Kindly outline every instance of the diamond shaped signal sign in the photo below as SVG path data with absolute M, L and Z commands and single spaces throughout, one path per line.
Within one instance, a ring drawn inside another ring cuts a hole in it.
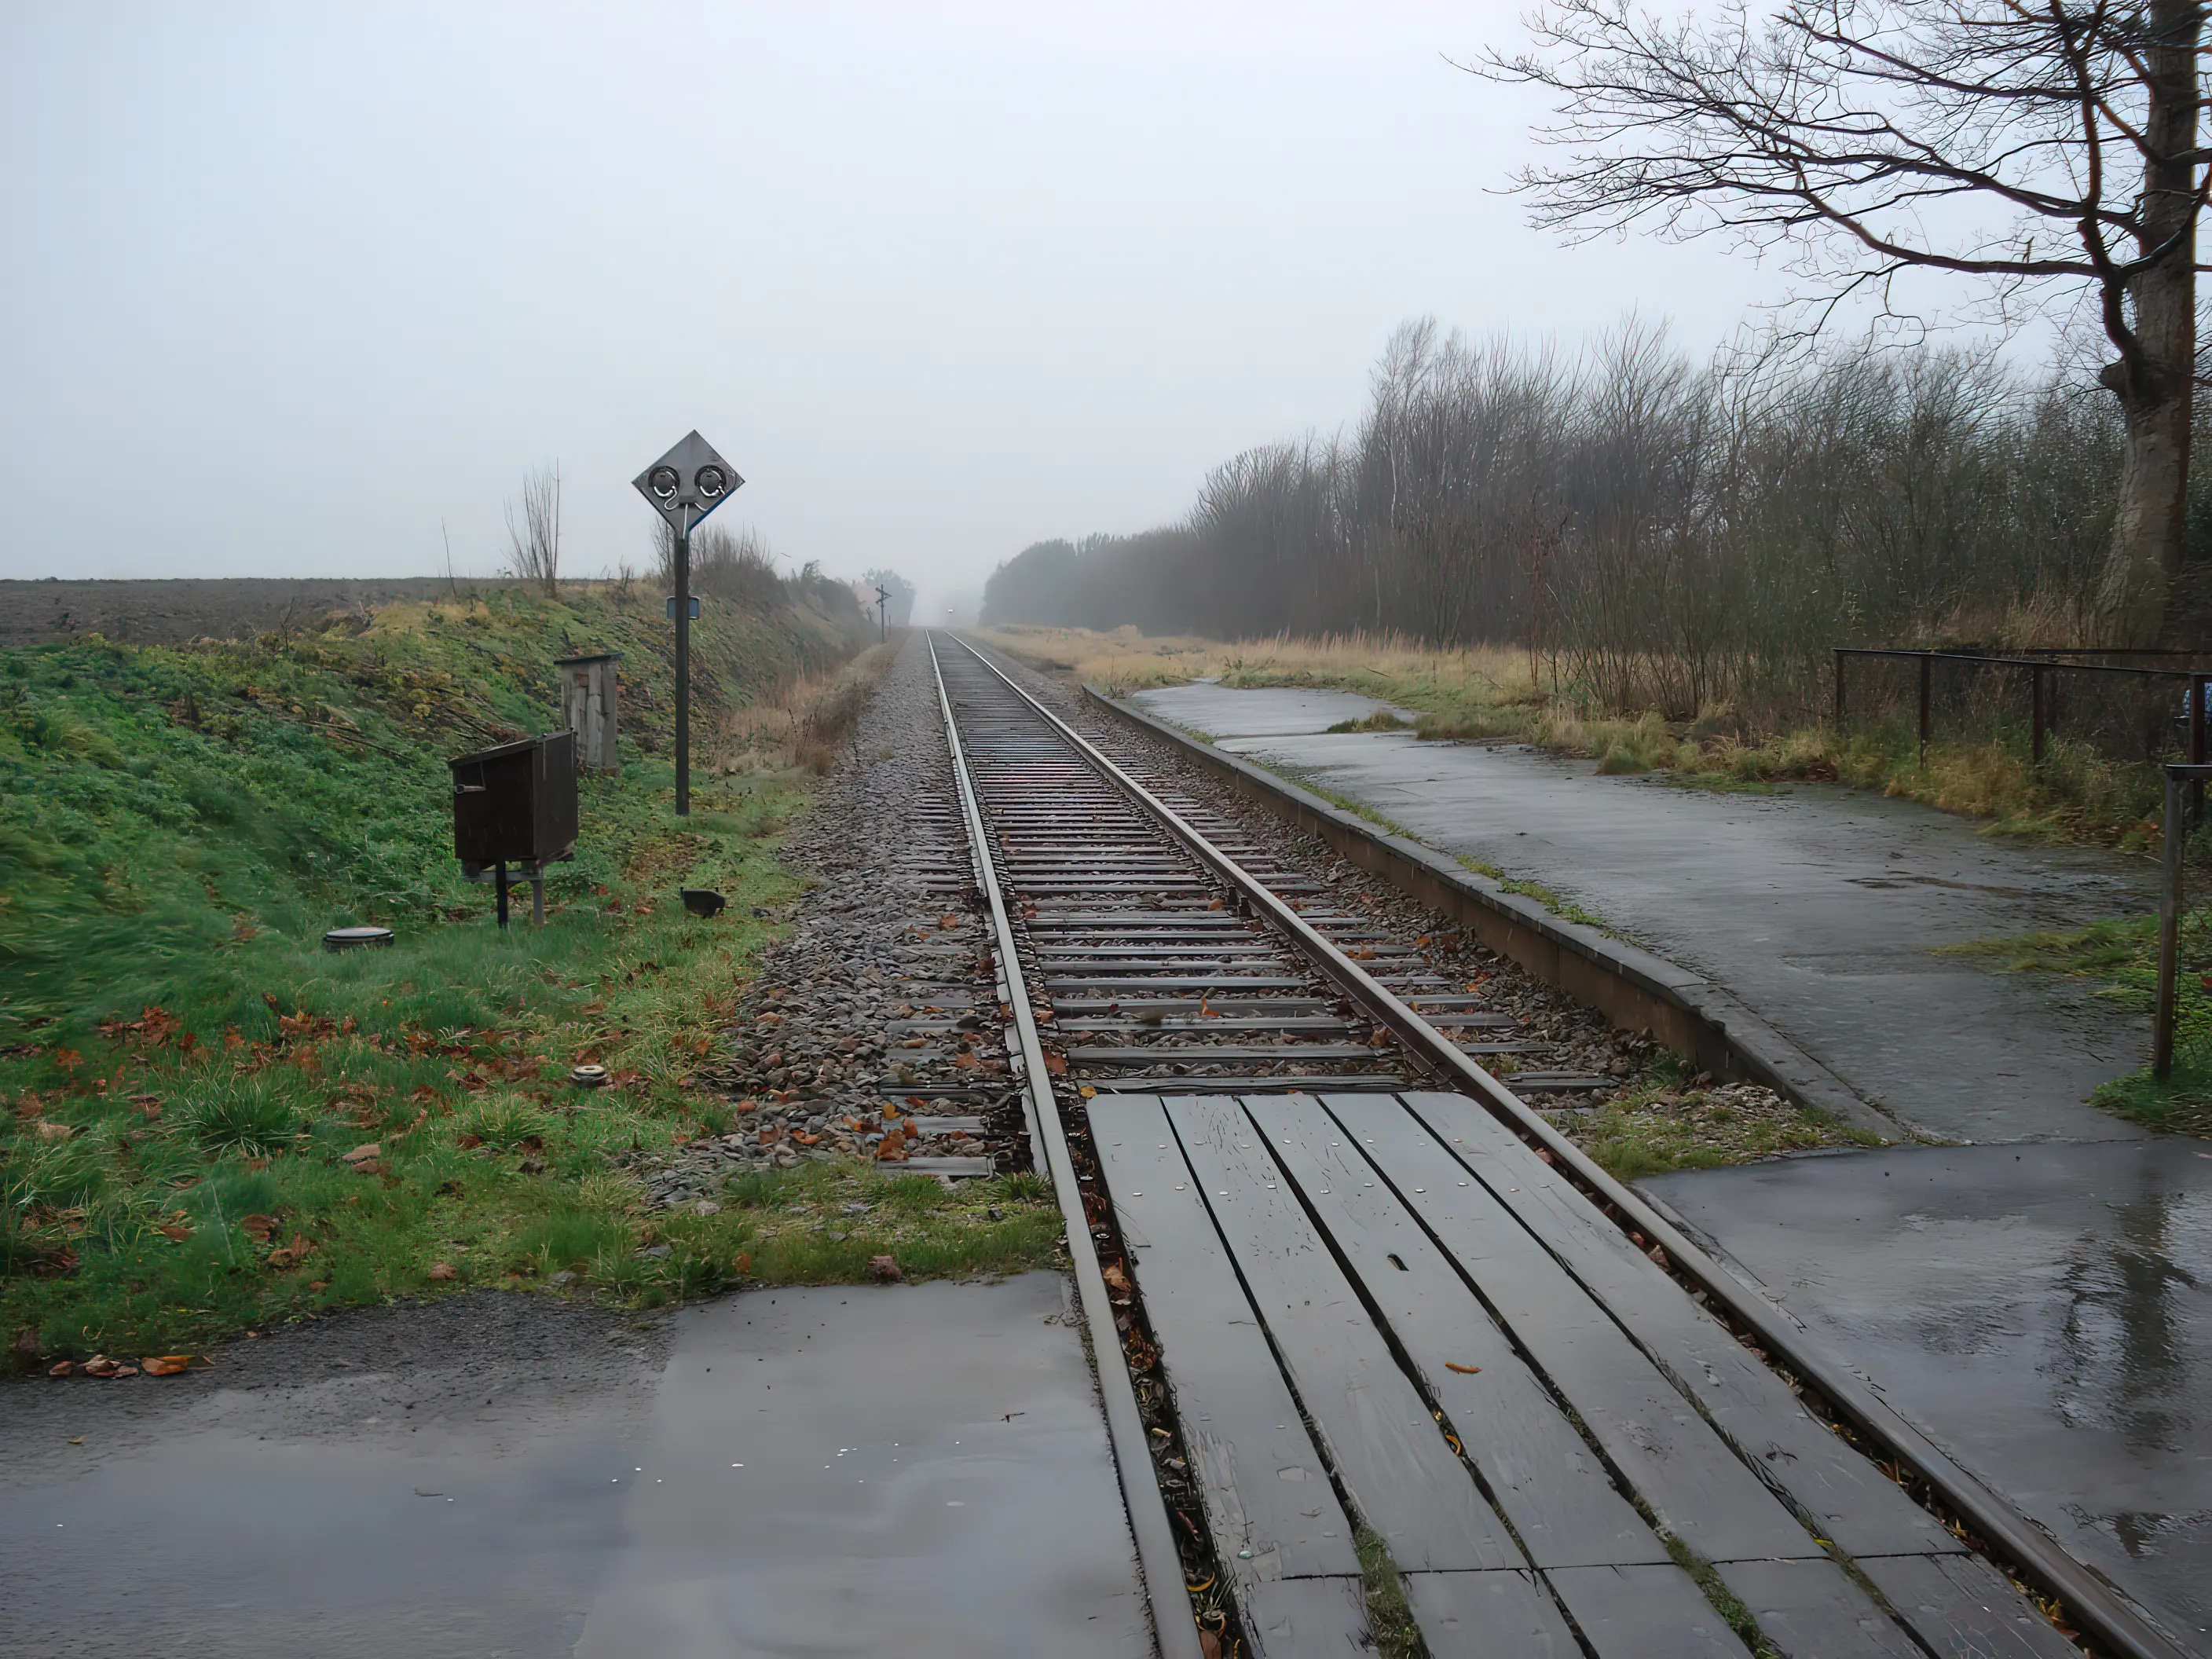
M 695 429 L 633 481 L 635 488 L 679 533 L 687 533 L 745 482 L 732 467 Z

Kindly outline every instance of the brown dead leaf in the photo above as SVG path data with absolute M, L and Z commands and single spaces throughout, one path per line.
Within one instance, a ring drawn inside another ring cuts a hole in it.
M 275 1271 L 287 1271 L 297 1266 L 313 1252 L 315 1247 L 313 1242 L 296 1234 L 290 1243 L 270 1252 L 267 1258 L 268 1265 Z
M 1046 1071 L 1050 1074 L 1059 1076 L 1067 1074 L 1068 1063 L 1064 1054 L 1055 1051 L 1048 1051 L 1044 1057 Z
M 885 1254 L 871 1257 L 869 1266 L 871 1273 L 878 1283 L 903 1282 L 903 1273 L 894 1256 Z
M 1201 1629 L 1198 1632 L 1200 1653 L 1203 1659 L 1222 1659 L 1221 1638 L 1215 1632 Z
M 95 1355 L 82 1364 L 79 1369 L 85 1375 L 105 1379 L 119 1379 L 137 1375 L 137 1368 L 126 1363 L 101 1355 Z
M 428 1266 L 426 1275 L 427 1279 L 434 1282 L 450 1282 L 458 1279 L 458 1271 L 453 1264 L 445 1261 L 436 1261 Z
M 1448 1370 L 1457 1373 L 1469 1375 L 1478 1374 L 1481 1367 L 1468 1365 L 1455 1362 L 1446 1362 Z
M 67 1360 L 64 1360 L 56 1363 L 48 1369 L 47 1375 L 51 1377 L 65 1377 L 73 1374 L 76 1369 L 74 1363 Z
M 145 1374 L 154 1376 L 165 1376 L 183 1374 L 188 1370 L 193 1356 L 179 1354 L 141 1358 L 139 1366 Z
M 950 929 L 957 927 L 960 922 L 960 919 L 957 915 L 948 914 L 939 916 L 938 925 L 940 929 Z
M 1209 911 L 1218 911 L 1223 908 L 1224 902 L 1221 897 L 1218 896 L 1212 900 L 1206 908 Z
M 381 1157 L 380 1143 L 370 1142 L 358 1146 L 342 1155 L 343 1161 L 357 1166 Z
M 750 1276 L 752 1269 L 751 1259 L 749 1253 L 741 1253 L 734 1258 L 733 1266 L 734 1272 L 740 1277 Z
M 890 1162 L 906 1161 L 908 1156 L 903 1125 L 890 1131 L 876 1146 L 874 1157 L 879 1161 Z
M 193 1235 L 193 1230 L 188 1225 L 176 1223 L 157 1224 L 156 1231 L 174 1243 L 187 1242 Z
M 1116 1293 L 1127 1294 L 1132 1287 L 1127 1274 L 1119 1262 L 1110 1262 L 1103 1269 L 1102 1276 L 1108 1287 Z
M 238 1224 L 240 1230 L 257 1243 L 268 1243 L 277 1224 L 273 1217 L 258 1213 L 242 1216 Z

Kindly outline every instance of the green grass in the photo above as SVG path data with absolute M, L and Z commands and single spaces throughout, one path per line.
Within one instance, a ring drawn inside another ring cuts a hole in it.
M 1676 1170 L 1720 1167 L 1789 1152 L 1837 1146 L 1881 1145 L 1878 1136 L 1809 1114 L 1784 1098 L 1763 1099 L 1754 1091 L 1693 1083 L 1680 1058 L 1662 1053 L 1651 1077 L 1603 1104 L 1594 1115 L 1577 1116 L 1562 1126 L 1577 1145 L 1618 1180 L 1631 1182 Z
M 1355 1544 L 1361 1567 L 1369 1637 L 1376 1651 L 1386 1659 L 1429 1659 L 1430 1652 L 1407 1601 L 1401 1576 L 1383 1538 L 1363 1523 L 1355 1523 Z
M 469 604 L 394 606 L 370 619 L 245 645 L 133 648 L 92 640 L 0 653 L 0 1333 L 53 1354 L 170 1351 L 305 1311 L 583 1267 L 585 1285 L 637 1303 L 696 1292 L 737 1272 L 715 1217 L 649 1222 L 610 1155 L 685 1139 L 719 1122 L 720 1104 L 690 1081 L 796 884 L 776 855 L 780 830 L 807 804 L 805 769 L 765 767 L 695 779 L 694 815 L 675 817 L 666 747 L 672 696 L 658 611 L 598 592 L 549 600 L 507 590 Z M 579 854 L 549 882 L 549 926 L 496 932 L 487 888 L 462 884 L 451 849 L 448 754 L 556 723 L 556 656 L 600 647 L 624 650 L 623 774 L 582 781 Z M 695 632 L 699 722 L 836 662 L 859 643 L 806 611 L 765 620 L 720 608 Z M 846 1276 L 845 1257 L 774 1247 L 756 1254 L 755 1273 Z M 325 927 L 364 921 L 393 926 L 394 947 L 331 955 L 319 947 Z M 716 886 L 731 900 L 723 919 L 690 919 L 675 900 L 678 884 Z M 568 1068 L 586 1060 L 608 1066 L 617 1083 L 596 1092 L 570 1086 Z M 960 1250 L 923 1249 L 909 1273 L 957 1270 Z M 641 1257 L 657 1225 L 672 1248 Z
M 2096 1089 L 2091 1102 L 2154 1131 L 2212 1137 L 2212 908 L 2185 912 L 2179 937 L 2174 1066 L 2169 1079 L 2154 1077 L 2147 1060 L 2142 1068 Z M 2153 1010 L 2156 988 L 2156 921 L 2154 916 L 2102 920 L 2075 932 L 2042 932 L 1940 947 L 1944 954 L 1981 957 L 2003 970 L 2068 975 L 2092 982 L 2095 995 L 2143 1014 Z

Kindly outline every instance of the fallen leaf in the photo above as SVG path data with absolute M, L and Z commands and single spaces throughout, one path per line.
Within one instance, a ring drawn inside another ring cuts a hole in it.
M 343 1155 L 343 1161 L 357 1165 L 381 1158 L 380 1143 L 372 1142 L 358 1146 Z
M 960 918 L 956 915 L 948 914 L 940 916 L 938 920 L 938 926 L 943 929 L 955 928 L 959 925 Z
M 257 1243 L 268 1243 L 277 1224 L 273 1217 L 255 1213 L 242 1217 L 238 1223 L 240 1229 Z
M 742 1253 L 735 1257 L 732 1268 L 738 1276 L 750 1276 L 752 1269 L 751 1259 L 749 1253 Z
M 793 1133 L 791 1139 L 802 1145 L 811 1146 L 817 1145 L 820 1139 L 819 1134 L 803 1131 L 797 1131 Z
M 1478 1374 L 1481 1368 L 1478 1366 L 1465 1365 L 1456 1362 L 1446 1362 L 1447 1369 L 1454 1372 L 1470 1375 Z
M 55 1364 L 48 1369 L 47 1375 L 52 1377 L 65 1377 L 73 1374 L 76 1368 L 72 1362 L 64 1360 Z
M 193 1230 L 186 1225 L 177 1224 L 163 1224 L 157 1226 L 155 1230 L 173 1242 L 180 1243 L 189 1240 L 193 1236 Z
M 1068 1063 L 1064 1054 L 1053 1051 L 1048 1051 L 1044 1055 L 1045 1069 L 1049 1074 L 1057 1076 L 1067 1074 Z
M 315 1247 L 313 1242 L 296 1235 L 289 1244 L 272 1251 L 267 1258 L 268 1265 L 276 1271 L 287 1271 L 298 1265 L 313 1252 Z
M 110 1358 L 103 1355 L 96 1355 L 82 1364 L 80 1369 L 83 1374 L 106 1379 L 118 1379 L 137 1375 L 137 1368 L 118 1360 Z
M 39 1139 L 47 1140 L 62 1140 L 70 1139 L 75 1132 L 72 1126 L 48 1120 L 40 1119 L 35 1121 L 35 1132 Z
M 903 1273 L 895 1258 L 890 1255 L 878 1255 L 871 1258 L 869 1265 L 871 1273 L 878 1283 L 903 1282 Z
M 895 1162 L 906 1160 L 908 1156 L 906 1145 L 906 1137 L 903 1124 L 890 1130 L 877 1146 L 874 1155 L 878 1161 Z
M 1119 1262 L 1109 1262 L 1103 1270 L 1102 1276 L 1106 1285 L 1115 1291 L 1126 1294 L 1131 1290 L 1131 1283 Z
M 1220 1638 L 1214 1632 L 1200 1629 L 1199 1632 L 1200 1650 L 1203 1659 L 1222 1659 L 1222 1650 Z
M 193 1355 L 167 1355 L 141 1358 L 140 1367 L 147 1375 L 154 1376 L 165 1376 L 182 1374 L 187 1370 Z
M 1218 896 L 1212 900 L 1206 907 L 1207 911 L 1218 911 L 1224 908 L 1224 900 Z
M 438 1282 L 450 1282 L 458 1279 L 458 1271 L 453 1264 L 445 1261 L 431 1263 L 425 1275 L 429 1280 Z

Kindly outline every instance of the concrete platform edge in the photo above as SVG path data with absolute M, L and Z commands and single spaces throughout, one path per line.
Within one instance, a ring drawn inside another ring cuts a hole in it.
M 1436 849 L 1375 825 L 1257 765 L 1215 748 L 1085 684 L 1083 693 L 1092 704 L 1164 741 L 1285 819 L 1318 835 L 1340 855 L 1474 931 L 1482 942 L 1547 982 L 1603 1011 L 1617 1025 L 1645 1032 L 1704 1071 L 1770 1087 L 1808 1111 L 1892 1141 L 1917 1138 L 1723 988 L 1662 957 L 1562 918 Z

